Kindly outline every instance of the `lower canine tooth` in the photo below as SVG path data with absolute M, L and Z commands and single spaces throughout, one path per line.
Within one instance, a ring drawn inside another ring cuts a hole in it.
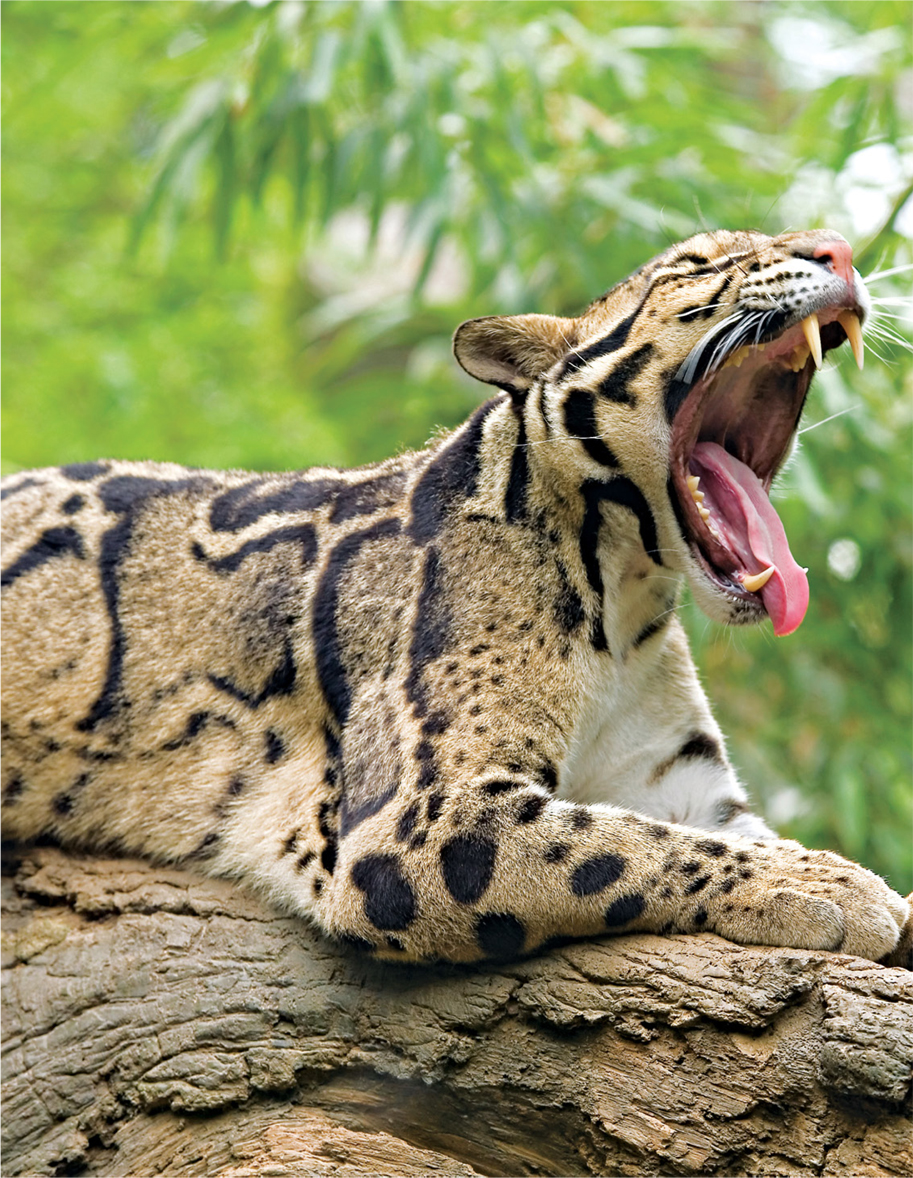
M 770 566 L 758 574 L 752 575 L 744 575 L 740 578 L 743 587 L 750 592 L 757 592 L 766 584 L 775 571 L 775 566 Z
M 790 367 L 792 371 L 797 372 L 801 371 L 804 367 L 807 361 L 809 354 L 809 349 L 802 345 L 798 345 L 795 349 L 790 360 Z
M 740 367 L 745 358 L 749 353 L 750 349 L 748 345 L 744 345 L 735 350 L 726 360 L 723 367 L 733 366 Z
M 800 323 L 811 354 L 814 359 L 816 367 L 821 367 L 822 361 L 822 349 L 820 331 L 817 315 L 813 313 Z
M 864 361 L 864 349 L 860 321 L 855 312 L 847 310 L 839 313 L 837 317 L 838 321 L 843 328 L 850 343 L 858 368 L 862 370 Z

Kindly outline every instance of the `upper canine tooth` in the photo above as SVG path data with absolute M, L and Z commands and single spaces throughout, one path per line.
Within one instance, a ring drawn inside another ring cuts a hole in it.
M 766 569 L 759 573 L 754 575 L 744 575 L 740 578 L 742 586 L 750 592 L 756 592 L 764 586 L 776 570 L 775 566 L 771 565 Z
M 843 328 L 850 343 L 858 368 L 862 370 L 864 361 L 864 348 L 860 322 L 855 312 L 847 310 L 839 313 L 837 317 L 838 321 Z
M 822 351 L 820 331 L 817 315 L 813 313 L 801 322 L 801 326 L 816 366 L 820 368 L 822 361 Z

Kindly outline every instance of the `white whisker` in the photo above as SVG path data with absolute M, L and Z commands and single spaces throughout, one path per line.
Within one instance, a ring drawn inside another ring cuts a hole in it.
M 905 264 L 868 275 L 862 280 L 867 284 L 870 282 L 882 279 L 894 275 L 913 271 L 913 264 Z
M 849 412 L 855 411 L 859 407 L 854 405 L 837 412 L 824 419 L 797 431 L 800 436 L 828 422 L 840 417 Z

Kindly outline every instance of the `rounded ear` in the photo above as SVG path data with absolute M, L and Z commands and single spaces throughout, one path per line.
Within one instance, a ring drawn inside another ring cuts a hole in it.
M 504 389 L 516 397 L 521 396 L 529 389 L 533 381 L 577 345 L 577 320 L 529 313 L 516 316 L 493 316 L 466 321 L 455 331 L 453 348 L 456 359 L 471 376 Z

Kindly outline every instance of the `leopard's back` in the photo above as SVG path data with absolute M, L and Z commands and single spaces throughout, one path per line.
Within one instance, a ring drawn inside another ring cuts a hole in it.
M 267 775 L 293 774 L 306 793 L 322 786 L 324 709 L 312 636 L 314 598 L 329 543 L 377 516 L 395 519 L 410 470 L 402 461 L 356 471 L 316 471 L 276 475 L 192 470 L 168 464 L 100 462 L 37 471 L 5 480 L 3 514 L 4 816 L 8 831 L 22 838 L 52 831 L 65 840 L 92 844 L 101 829 L 110 844 L 176 861 L 213 848 L 219 822 Z M 279 713 L 294 701 L 294 733 Z

